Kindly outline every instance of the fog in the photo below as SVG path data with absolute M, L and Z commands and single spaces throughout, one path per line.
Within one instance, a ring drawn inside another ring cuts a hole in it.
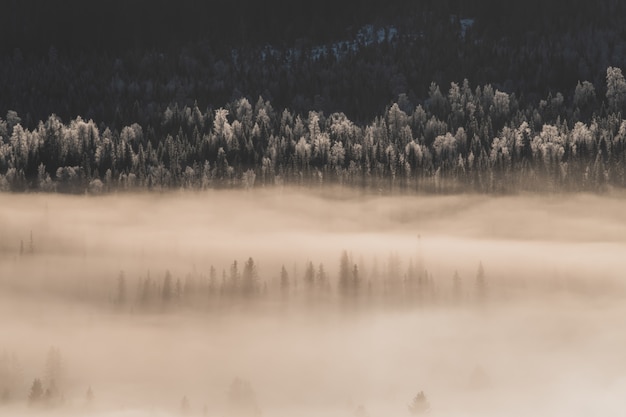
M 122 194 L 95 197 L 42 194 L 0 194 L 0 415 L 103 416 L 412 416 L 589 416 L 622 414 L 626 404 L 626 276 L 626 213 L 623 195 L 494 196 L 384 196 L 339 189 L 282 189 L 265 190 Z M 416 395 L 423 391 L 427 401 L 410 408 Z M 35 379 L 41 381 L 42 395 L 32 394 Z

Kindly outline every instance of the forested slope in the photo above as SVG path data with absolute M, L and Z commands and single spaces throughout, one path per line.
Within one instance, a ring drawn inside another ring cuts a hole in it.
M 177 2 L 46 2 L 30 0 L 10 2 L 0 24 L 0 33 L 5 40 L 0 59 L 0 115 L 5 115 L 6 127 L 1 128 L 0 176 L 3 189 L 83 192 L 92 185 L 94 189 L 232 186 L 289 182 L 336 182 L 378 187 L 382 184 L 415 189 L 443 191 L 463 186 L 482 191 L 509 191 L 524 189 L 596 189 L 603 184 L 624 185 L 622 136 L 623 78 L 617 69 L 626 67 L 623 21 L 626 7 L 618 1 L 581 2 L 539 1 L 506 4 L 489 0 L 434 2 L 317 2 L 203 2 L 188 0 Z

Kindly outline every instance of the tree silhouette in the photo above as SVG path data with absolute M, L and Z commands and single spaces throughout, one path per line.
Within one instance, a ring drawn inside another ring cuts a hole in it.
M 487 285 L 484 268 L 482 262 L 480 262 L 479 265 L 476 277 L 476 291 L 478 302 L 482 302 L 486 300 L 487 292 Z
M 56 390 L 56 386 L 60 384 L 61 386 L 64 382 L 65 376 L 65 372 L 63 360 L 59 347 L 52 346 L 49 350 L 46 358 L 45 367 L 45 379 L 46 383 L 50 386 L 54 385 Z
M 187 397 L 188 396 L 183 396 L 182 400 L 181 401 L 180 410 L 182 415 L 189 415 L 191 410 L 190 407 L 189 401 Z
M 414 398 L 412 402 L 408 407 L 411 414 L 416 415 L 424 415 L 430 411 L 430 404 L 426 396 L 423 391 L 420 391 Z
M 243 417 L 255 417 L 260 416 L 261 412 L 258 406 L 256 396 L 249 382 L 240 378 L 236 378 L 231 384 L 228 394 L 229 403 L 232 411 L 235 415 Z
M 347 251 L 343 250 L 341 254 L 340 260 L 339 271 L 339 281 L 338 279 L 339 290 L 342 294 L 346 295 L 352 291 L 353 287 L 353 280 L 349 257 Z
M 458 271 L 455 270 L 453 277 L 453 295 L 454 301 L 458 303 L 458 302 L 462 301 L 463 295 L 462 281 Z
M 244 269 L 242 275 L 241 290 L 244 295 L 249 296 L 255 294 L 258 290 L 258 272 L 254 260 L 250 257 L 244 265 Z
M 119 306 L 123 306 L 126 302 L 126 282 L 125 275 L 124 271 L 120 271 L 117 282 L 117 291 L 116 302 Z
M 90 387 L 89 385 L 87 392 L 86 390 L 85 399 L 87 404 L 89 404 L 93 403 L 94 399 L 94 396 L 91 385 Z
M 40 402 L 43 398 L 44 393 L 42 381 L 38 378 L 35 378 L 32 384 L 28 398 L 30 404 L 36 404 Z
M 285 295 L 289 292 L 290 284 L 289 274 L 288 273 L 284 265 L 283 264 L 281 268 L 280 279 L 280 286 L 281 292 Z
M 173 291 L 172 276 L 169 270 L 167 270 L 165 275 L 161 294 L 162 301 L 165 303 L 169 303 L 172 299 L 173 295 Z

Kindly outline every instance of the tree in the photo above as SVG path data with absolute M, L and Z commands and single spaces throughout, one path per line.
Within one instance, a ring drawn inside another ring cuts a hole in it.
M 592 83 L 585 81 L 581 82 L 579 81 L 575 89 L 573 104 L 578 108 L 581 113 L 581 117 L 585 120 L 590 117 L 596 100 L 596 96 L 595 89 Z
M 314 266 L 312 262 L 308 262 L 307 266 L 306 267 L 304 275 L 304 279 L 305 285 L 308 291 L 310 291 L 314 288 L 315 284 L 315 270 Z
M 126 299 L 126 283 L 124 271 L 120 271 L 120 273 L 118 277 L 117 288 L 117 292 L 116 303 L 121 306 L 125 305 Z
M 33 235 L 32 229 L 30 232 L 29 245 L 28 249 L 28 253 L 33 254 L 35 251 L 35 247 Z
M 64 380 L 64 368 L 62 356 L 59 348 L 54 346 L 49 349 L 46 360 L 45 367 L 45 380 L 48 385 L 62 384 Z
M 258 288 L 258 274 L 256 266 L 253 259 L 250 257 L 244 265 L 244 271 L 243 269 L 241 288 L 243 294 L 248 296 L 256 293 Z
M 476 277 L 476 287 L 477 297 L 479 301 L 484 301 L 486 297 L 487 288 L 487 284 L 486 280 L 485 273 L 482 262 L 480 262 L 479 265 Z
M 453 293 L 454 301 L 456 302 L 460 302 L 462 298 L 462 281 L 458 271 L 455 270 L 453 278 Z
M 416 415 L 422 415 L 427 414 L 430 410 L 430 404 L 428 400 L 423 391 L 420 391 L 414 398 L 412 402 L 408 407 L 411 414 Z
M 341 256 L 340 260 L 339 277 L 339 289 L 341 293 L 346 294 L 349 292 L 352 287 L 352 275 L 350 266 L 350 262 L 348 254 L 346 250 L 343 250 Z
M 330 289 L 330 287 L 323 263 L 320 263 L 318 269 L 316 276 L 316 279 L 317 285 L 320 291 L 326 291 Z
M 189 415 L 190 413 L 190 405 L 187 396 L 184 396 L 181 401 L 180 410 L 182 415 Z
M 257 402 L 256 395 L 249 382 L 239 378 L 235 378 L 229 389 L 228 396 L 229 402 L 231 409 L 237 416 L 246 417 L 255 417 L 261 415 Z
M 162 293 L 162 298 L 163 302 L 168 303 L 172 298 L 173 293 L 172 282 L 172 276 L 168 269 L 166 272 L 163 284 Z
M 281 291 L 283 294 L 287 294 L 289 292 L 290 282 L 288 273 L 284 265 L 281 267 L 280 280 L 280 285 Z
M 85 401 L 86 399 L 87 404 L 91 404 L 93 402 L 94 398 L 94 395 L 91 386 L 89 386 L 85 396 Z
M 622 112 L 626 103 L 626 82 L 620 68 L 608 67 L 606 75 L 607 88 L 606 95 L 609 107 L 613 112 Z
M 35 378 L 31 387 L 30 392 L 28 398 L 30 404 L 34 404 L 39 403 L 42 399 L 44 393 L 42 381 L 38 378 Z

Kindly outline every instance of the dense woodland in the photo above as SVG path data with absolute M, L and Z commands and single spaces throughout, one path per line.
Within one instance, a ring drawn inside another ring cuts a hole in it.
M 382 187 L 444 192 L 461 188 L 489 192 L 508 192 L 518 190 L 599 190 L 604 186 L 626 186 L 626 125 L 621 116 L 626 107 L 626 82 L 620 68 L 609 67 L 606 71 L 606 85 L 598 88 L 586 81 L 577 83 L 568 101 L 561 93 L 550 95 L 534 105 L 523 106 L 516 96 L 487 85 L 473 88 L 467 80 L 444 89 L 431 82 L 426 103 L 414 106 L 405 94 L 369 123 L 362 126 L 353 122 L 343 113 L 326 114 L 314 110 L 305 115 L 277 108 L 261 97 L 253 104 L 244 97 L 216 110 L 203 111 L 197 106 L 168 106 L 155 123 L 145 126 L 135 123 L 118 130 L 79 117 L 66 123 L 54 114 L 31 129 L 23 128 L 19 114 L 10 110 L 0 124 L 0 188 L 14 191 L 43 190 L 76 193 L 109 191 L 115 189 L 149 189 L 265 186 L 284 183 L 301 184 L 341 183 L 377 189 Z
M 366 187 L 441 192 L 464 188 L 485 192 L 545 189 L 588 190 L 624 185 L 624 80 L 619 68 L 626 67 L 623 21 L 626 8 L 621 2 L 608 0 L 593 3 L 552 1 L 506 4 L 489 0 L 434 2 L 407 1 L 343 3 L 222 2 L 219 6 L 190 0 L 170 4 L 138 1 L 116 7 L 67 1 L 62 6 L 36 0 L 10 3 L 0 26 L 5 42 L 0 58 L 0 114 L 7 115 L 0 125 L 0 189 L 16 191 L 39 190 L 79 193 L 112 190 L 260 186 L 285 183 L 341 183 Z

